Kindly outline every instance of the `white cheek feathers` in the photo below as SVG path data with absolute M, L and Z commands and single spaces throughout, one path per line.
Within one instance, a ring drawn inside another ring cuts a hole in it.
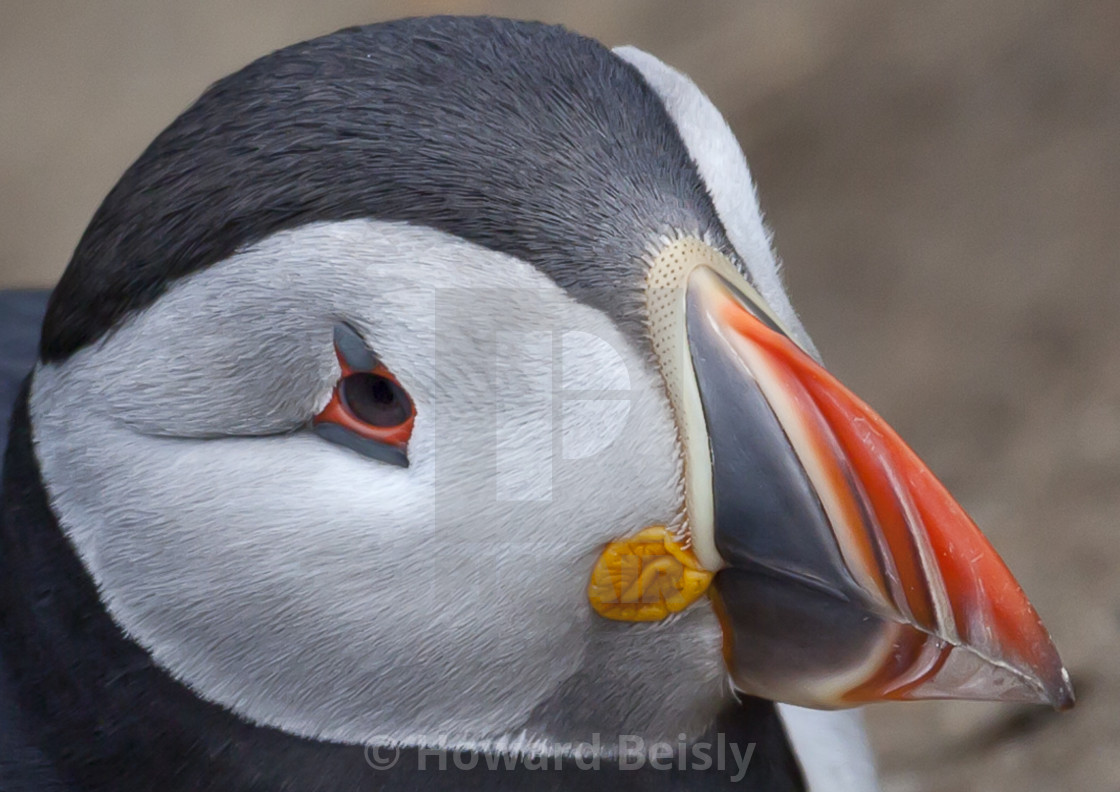
M 602 620 L 588 606 L 586 576 L 605 543 L 642 525 L 673 524 L 684 507 L 674 422 L 658 372 L 606 316 L 574 300 L 530 265 L 438 232 L 404 224 L 352 221 L 286 231 L 178 283 L 100 344 L 36 371 L 31 400 L 36 446 L 52 505 L 115 621 L 163 667 L 201 696 L 247 719 L 303 736 L 353 743 L 544 745 L 587 738 L 574 723 L 614 722 L 622 732 L 675 739 L 683 724 L 702 729 L 728 700 L 718 624 L 709 609 L 692 608 L 656 634 Z M 416 409 L 407 468 L 388 465 L 325 441 L 305 428 L 323 394 L 340 376 L 331 330 L 342 318 L 408 390 Z M 618 699 L 634 677 L 647 673 L 673 693 Z M 228 437 L 254 428 L 251 415 L 285 429 L 280 435 Z M 566 706 L 568 700 L 597 701 L 602 712 Z M 251 361 L 234 369 L 216 364 L 226 358 Z M 156 359 L 191 361 L 191 366 L 156 365 Z M 619 410 L 582 409 L 618 401 Z

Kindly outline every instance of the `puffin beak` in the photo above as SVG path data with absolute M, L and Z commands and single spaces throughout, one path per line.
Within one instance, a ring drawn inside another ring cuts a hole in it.
M 679 274 L 681 355 L 690 401 L 703 412 L 681 436 L 696 447 L 701 422 L 708 453 L 686 455 L 686 467 L 709 463 L 709 470 L 689 483 L 703 485 L 709 508 L 693 519 L 694 547 L 707 568 L 719 567 L 709 592 L 724 630 L 724 655 L 735 686 L 744 692 L 801 705 L 830 708 L 886 699 L 952 698 L 1044 702 L 1060 709 L 1073 705 L 1072 686 L 1049 635 L 1005 564 L 952 496 L 885 421 L 830 374 L 788 336 L 761 299 L 734 270 L 715 260 L 709 247 L 702 262 Z

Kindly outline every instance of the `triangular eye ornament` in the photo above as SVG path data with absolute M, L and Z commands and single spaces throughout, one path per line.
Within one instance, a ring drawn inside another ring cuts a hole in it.
M 416 412 L 411 398 L 395 377 L 368 348 L 359 334 L 348 325 L 341 323 L 334 326 L 334 346 L 341 370 L 341 375 L 325 408 L 312 419 L 312 428 L 320 437 L 374 459 L 403 467 L 408 467 L 407 445 L 412 433 Z

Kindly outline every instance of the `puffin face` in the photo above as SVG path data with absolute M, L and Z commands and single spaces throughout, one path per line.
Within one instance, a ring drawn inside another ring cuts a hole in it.
M 34 417 L 46 478 L 53 483 L 57 508 L 119 622 L 195 689 L 258 720 L 288 728 L 306 722 L 311 736 L 347 741 L 428 740 L 448 729 L 459 742 L 502 733 L 532 717 L 532 708 L 559 695 L 587 665 L 596 633 L 626 631 L 597 617 L 586 602 L 587 575 L 603 543 L 645 525 L 679 522 L 682 487 L 673 419 L 657 371 L 605 315 L 576 301 L 525 262 L 432 230 L 399 223 L 356 220 L 308 225 L 278 234 L 182 282 L 89 354 L 37 372 Z M 415 419 L 405 447 L 407 466 L 323 433 L 314 422 L 348 379 L 341 367 L 364 369 L 356 341 L 401 385 L 415 409 Z M 697 609 L 692 627 L 649 648 L 678 652 L 690 693 L 664 715 L 655 696 L 644 719 L 691 722 L 697 689 L 707 685 L 708 708 L 722 693 L 718 627 L 710 611 Z M 79 426 L 67 417 L 95 391 L 99 409 L 83 408 Z M 79 447 L 58 459 L 45 449 Z M 620 655 L 618 674 L 634 673 Z
M 886 698 L 957 697 L 1069 702 L 1070 686 L 1047 634 L 1003 563 L 940 484 L 883 421 L 823 369 L 781 286 L 743 157 L 721 116 L 689 80 L 636 49 L 609 50 L 558 29 L 491 20 L 441 19 L 359 28 L 278 52 L 215 86 L 153 144 L 105 201 L 52 300 L 30 398 L 36 452 L 53 509 L 117 625 L 180 682 L 245 719 L 302 736 L 351 743 L 524 747 L 553 745 L 611 731 L 662 739 L 702 733 L 738 691 L 820 708 Z

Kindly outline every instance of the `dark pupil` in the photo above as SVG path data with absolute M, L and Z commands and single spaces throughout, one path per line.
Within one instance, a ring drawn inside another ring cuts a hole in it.
M 369 425 L 380 427 L 392 427 L 400 425 L 409 418 L 411 411 L 410 399 L 400 386 L 388 378 L 374 374 L 364 372 L 351 374 L 341 381 L 341 396 L 346 406 L 357 419 Z

